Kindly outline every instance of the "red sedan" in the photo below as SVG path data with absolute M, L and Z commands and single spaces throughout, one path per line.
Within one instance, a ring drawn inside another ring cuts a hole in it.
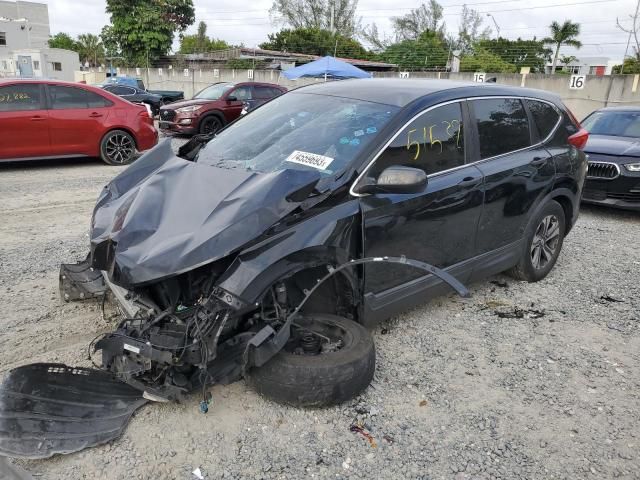
M 73 157 L 100 157 L 109 165 L 125 165 L 135 160 L 136 152 L 152 148 L 157 142 L 158 134 L 145 107 L 134 104 L 101 89 L 82 84 L 44 80 L 0 80 L 0 161 Z

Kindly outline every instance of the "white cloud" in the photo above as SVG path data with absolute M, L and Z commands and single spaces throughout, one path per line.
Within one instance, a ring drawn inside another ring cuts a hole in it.
M 635 10 L 636 0 L 617 0 L 604 3 L 593 3 L 578 5 L 553 6 L 559 4 L 577 3 L 590 0 L 535 0 L 528 2 L 517 0 L 499 3 L 494 0 L 472 0 L 466 3 L 482 12 L 491 12 L 501 28 L 501 35 L 510 38 L 520 38 L 545 37 L 548 32 L 548 26 L 553 20 L 562 21 L 568 18 L 582 24 L 581 41 L 585 44 L 579 53 L 584 56 L 607 56 L 618 59 L 623 57 L 628 35 L 615 27 L 616 17 L 626 20 Z M 197 21 L 204 20 L 208 25 L 208 33 L 212 36 L 226 40 L 231 43 L 243 43 L 251 48 L 266 40 L 268 33 L 279 30 L 271 22 L 268 11 L 272 0 L 220 0 L 214 3 L 204 0 L 194 0 Z M 48 4 L 52 33 L 63 31 L 75 35 L 86 32 L 99 33 L 103 25 L 108 24 L 104 0 L 39 0 Z M 365 25 L 375 21 L 381 29 L 389 31 L 389 16 L 405 14 L 410 8 L 414 8 L 420 3 L 413 0 L 400 0 L 400 4 L 390 9 L 388 0 L 360 0 L 358 14 Z M 462 0 L 442 0 L 447 27 L 450 32 L 457 31 Z M 487 25 L 493 27 L 491 20 L 487 17 Z M 194 25 L 188 31 L 196 30 Z

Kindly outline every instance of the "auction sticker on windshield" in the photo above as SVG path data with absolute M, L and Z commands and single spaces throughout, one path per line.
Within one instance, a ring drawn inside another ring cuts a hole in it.
M 304 165 L 315 168 L 321 170 L 326 170 L 329 165 L 331 164 L 334 159 L 330 157 L 325 156 L 308 152 L 299 151 L 295 150 L 286 159 L 286 161 L 299 164 Z

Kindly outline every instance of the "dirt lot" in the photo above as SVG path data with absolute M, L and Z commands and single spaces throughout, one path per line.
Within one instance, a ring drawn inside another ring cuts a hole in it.
M 214 402 L 208 415 L 199 414 L 197 394 L 185 404 L 149 404 L 139 411 L 123 437 L 107 445 L 66 456 L 18 463 L 44 479 L 192 479 L 191 471 L 199 466 L 206 478 L 451 478 L 456 480 L 478 478 L 640 478 L 640 215 L 585 207 L 550 277 L 537 284 L 518 283 L 502 275 L 473 286 L 471 300 L 448 296 L 390 321 L 374 331 L 378 357 L 375 381 L 359 399 L 339 407 L 320 410 L 299 410 L 276 405 L 249 391 L 242 382 L 213 389 Z M 90 212 L 100 188 L 120 170 L 94 161 L 0 166 L 0 375 L 25 362 L 54 361 L 87 366 L 87 345 L 94 335 L 109 330 L 96 305 L 62 304 L 57 295 L 57 264 L 85 256 Z M 348 429 L 354 420 L 364 421 L 375 443 Z

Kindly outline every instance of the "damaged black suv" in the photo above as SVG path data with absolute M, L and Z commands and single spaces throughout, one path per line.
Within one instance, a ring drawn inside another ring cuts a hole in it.
M 576 221 L 587 165 L 582 149 L 588 136 L 557 97 L 544 92 L 503 86 L 400 79 L 331 82 L 297 89 L 270 102 L 210 138 L 196 137 L 175 156 L 168 141 L 146 154 L 103 189 L 91 220 L 91 252 L 86 262 L 61 267 L 61 290 L 66 300 L 111 295 L 123 315 L 115 331 L 98 339 L 91 347 L 102 354 L 102 368 L 155 400 L 178 400 L 184 393 L 244 377 L 260 392 L 279 401 L 297 405 L 322 405 L 347 400 L 367 387 L 375 370 L 375 350 L 367 327 L 452 288 L 466 295 L 465 283 L 507 270 L 526 282 L 542 280 L 556 263 L 564 238 Z

